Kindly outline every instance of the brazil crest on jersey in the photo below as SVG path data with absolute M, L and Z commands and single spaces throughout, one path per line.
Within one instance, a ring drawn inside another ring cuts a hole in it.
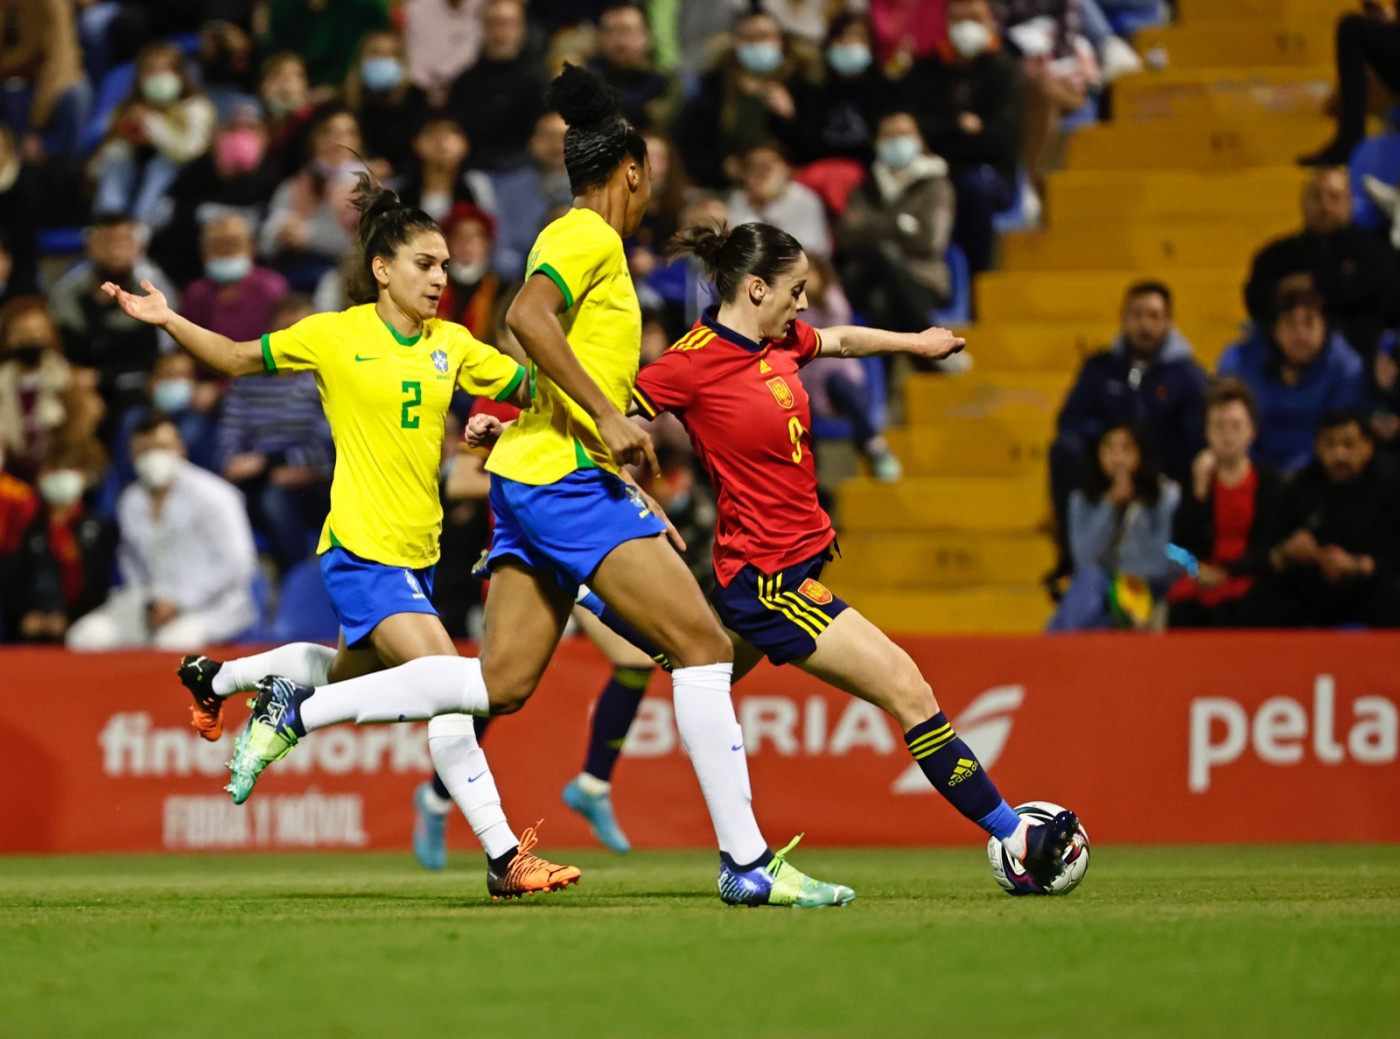
M 682 422 L 716 490 L 718 509 L 714 562 L 717 579 L 726 588 L 746 563 L 769 575 L 818 554 L 835 539 L 832 523 L 817 501 L 817 480 L 811 450 L 811 406 L 798 369 L 818 355 L 821 347 L 820 333 L 802 321 L 795 321 L 784 339 L 755 342 L 718 323 L 712 307 L 685 337 L 639 373 L 633 397 L 642 415 L 652 419 L 662 411 L 672 411 Z

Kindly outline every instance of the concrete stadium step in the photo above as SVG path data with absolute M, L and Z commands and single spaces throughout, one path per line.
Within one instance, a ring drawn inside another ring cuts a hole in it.
M 969 476 L 1026 477 L 1044 473 L 1047 440 L 1040 434 L 1040 426 L 1034 435 L 1027 436 L 987 421 L 969 432 L 967 423 L 945 424 L 934 421 L 886 430 L 886 437 L 894 453 L 900 460 L 906 477 Z
M 1202 22 L 1215 22 L 1251 19 L 1271 23 L 1280 18 L 1309 18 L 1323 20 L 1359 11 L 1360 5 L 1354 0 L 1176 0 L 1182 25 L 1195 25 Z
M 968 372 L 950 375 L 918 374 L 909 377 L 903 385 L 906 415 L 912 423 L 924 416 L 979 409 L 1000 403 L 1022 403 L 1057 411 L 1071 382 L 1072 372 L 1068 366 L 1056 370 L 1033 372 L 1000 372 L 975 369 Z
M 1151 268 L 1074 272 L 1003 271 L 984 273 L 975 282 L 978 317 L 987 321 L 1091 318 L 1098 320 L 1111 319 L 1118 312 L 1124 290 L 1133 282 L 1159 274 Z M 1217 322 L 1243 320 L 1242 286 L 1246 278 L 1248 256 L 1220 257 L 1231 266 L 1174 271 L 1171 275 L 1177 318 L 1183 324 L 1206 320 Z
M 1046 517 L 1049 508 L 1044 477 L 1001 478 L 997 477 L 912 477 L 893 484 L 879 483 L 865 477 L 844 482 L 838 490 L 840 529 L 854 533 L 929 532 L 939 530 L 1030 532 Z
M 920 534 L 846 535 L 840 540 L 841 557 L 828 568 L 832 581 L 844 591 L 847 585 L 878 590 L 948 588 L 993 584 L 1023 584 L 1034 580 L 1054 567 L 1056 554 L 1052 541 L 1044 535 L 965 532 L 958 531 Z
M 1294 230 L 1287 212 L 1270 216 L 1209 221 L 1139 222 L 1130 223 L 1100 222 L 1089 225 L 1055 220 L 1047 230 L 1008 236 L 1002 246 L 1002 269 L 1008 271 L 1061 271 L 1151 267 L 1163 271 L 1217 266 L 1222 256 L 1238 257 L 1245 263 L 1264 243 Z
M 1050 601 L 1042 587 L 1028 585 L 979 587 L 964 589 L 929 591 L 870 589 L 855 586 L 848 588 L 844 584 L 839 587 L 841 596 L 879 627 L 892 633 L 923 634 L 950 633 L 1033 633 L 1043 630 L 1053 611 Z
M 1285 16 L 1233 18 L 1194 23 L 1183 20 L 1181 24 L 1142 31 L 1134 36 L 1134 47 L 1143 53 L 1159 49 L 1166 53 L 1168 67 L 1272 66 L 1324 66 L 1333 60 L 1336 17 L 1326 14 L 1319 16 L 1311 12 L 1296 12 Z
M 987 321 L 965 329 L 969 353 L 975 364 L 974 371 L 993 381 L 1002 372 L 1077 370 L 1085 357 L 1109 345 L 1118 333 L 1117 305 L 1110 305 L 1102 319 L 1086 318 L 1026 322 L 1018 321 Z M 1239 338 L 1241 323 L 1231 319 L 1217 319 L 1177 320 L 1178 327 L 1195 348 L 1198 361 L 1210 369 L 1225 346 Z
M 1199 119 L 1219 115 L 1295 113 L 1320 114 L 1334 87 L 1335 73 L 1330 65 L 1316 66 L 1169 68 L 1124 77 L 1113 85 L 1114 120 L 1133 122 L 1149 119 Z
M 1186 169 L 1211 171 L 1294 164 L 1298 155 L 1327 141 L 1335 126 L 1322 116 L 1280 115 L 1250 119 L 1221 117 L 1207 121 L 1177 120 L 1128 124 L 1100 124 L 1076 132 L 1068 141 L 1066 165 L 1074 169 L 1131 170 Z
M 1293 166 L 1277 166 L 1208 173 L 1184 170 L 1141 171 L 1063 170 L 1049 176 L 1045 211 L 1053 224 L 1124 223 L 1152 220 L 1281 219 L 1298 212 L 1298 199 L 1309 172 Z

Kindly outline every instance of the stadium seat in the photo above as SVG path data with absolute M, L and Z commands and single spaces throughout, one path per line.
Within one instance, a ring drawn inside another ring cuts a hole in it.
M 132 90 L 135 82 L 135 65 L 131 61 L 114 67 L 107 72 L 97 88 L 90 119 L 81 139 L 81 150 L 86 153 L 95 149 L 102 141 L 106 134 L 115 108 Z
M 321 574 L 319 559 L 313 556 L 293 566 L 284 577 L 277 609 L 268 629 L 269 640 L 281 643 L 300 641 L 334 641 L 338 635 L 339 625 Z
M 874 428 L 878 430 L 883 429 L 887 420 L 887 396 L 885 363 L 881 357 L 867 357 L 859 359 L 865 371 L 870 394 L 871 404 L 868 414 Z M 813 415 L 813 435 L 816 439 L 843 440 L 852 437 L 851 424 L 845 419 Z
M 1034 218 L 1027 204 L 1027 193 L 1029 189 L 1029 182 L 1024 170 L 1018 166 L 1013 201 L 1009 207 L 993 216 L 993 227 L 998 235 L 1005 234 L 1026 229 L 1034 225 Z
M 1156 11 L 1148 13 L 1126 10 L 1109 9 L 1104 12 L 1117 34 L 1127 40 L 1140 31 L 1167 24 L 1169 17 L 1169 11 L 1165 3 L 1159 3 Z
M 1352 192 L 1353 219 L 1357 226 L 1370 230 L 1389 227 L 1390 219 L 1366 193 L 1363 182 L 1366 176 L 1372 176 L 1388 185 L 1400 184 L 1400 131 L 1393 131 L 1363 140 L 1353 152 L 1348 165 Z
M 972 320 L 972 281 L 969 263 L 963 250 L 955 243 L 950 243 L 944 257 L 949 267 L 951 298 L 947 306 L 933 310 L 930 319 L 933 325 L 955 328 L 970 324 Z

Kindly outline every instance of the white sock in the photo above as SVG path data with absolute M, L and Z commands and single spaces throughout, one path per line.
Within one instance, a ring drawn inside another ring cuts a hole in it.
M 211 683 L 214 694 L 224 697 L 253 689 L 258 681 L 269 675 L 281 676 L 302 685 L 319 686 L 327 683 L 331 664 L 336 652 L 334 648 L 312 643 L 303 642 L 288 644 L 266 652 L 224 662 Z
M 497 858 L 515 849 L 519 842 L 509 826 L 501 805 L 501 799 L 484 753 L 477 740 L 473 717 L 462 714 L 444 714 L 432 718 L 428 726 L 428 743 L 434 766 L 479 839 L 488 857 Z
M 474 658 L 442 655 L 418 658 L 394 668 L 319 687 L 299 705 L 300 717 L 307 732 L 342 722 L 368 723 L 425 720 L 441 714 L 460 713 L 486 715 L 489 711 L 489 703 L 479 661 Z
M 610 781 L 598 778 L 587 772 L 580 772 L 577 777 L 577 782 L 584 793 L 592 797 L 596 797 L 610 793 Z
M 705 798 L 720 849 L 740 864 L 756 861 L 768 848 L 752 812 L 752 799 L 741 727 L 737 723 L 730 694 L 733 666 L 729 662 L 675 669 L 672 673 L 675 719 L 683 746 L 689 755 Z

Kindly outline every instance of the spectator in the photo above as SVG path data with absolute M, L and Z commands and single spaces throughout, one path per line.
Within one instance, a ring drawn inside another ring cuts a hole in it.
M 38 512 L 40 505 L 38 496 L 28 484 L 6 471 L 6 453 L 4 443 L 0 441 L 0 631 L 7 629 L 15 623 L 11 616 L 13 609 L 11 605 L 19 600 L 18 588 L 21 576 L 22 558 L 21 551 L 26 533 Z
M 268 151 L 276 176 L 280 180 L 295 171 L 304 159 L 307 131 L 315 115 L 315 106 L 312 101 L 305 66 L 300 57 L 294 53 L 284 52 L 270 56 L 263 64 L 258 94 L 265 112 L 268 137 Z
M 656 71 L 650 56 L 652 42 L 646 14 L 638 3 L 627 0 L 610 0 L 599 17 L 597 40 L 598 53 L 589 66 L 620 93 L 623 115 L 641 131 L 663 122 L 671 84 L 667 77 Z
M 864 16 L 846 13 L 833 18 L 824 48 L 826 64 L 823 80 L 809 95 L 801 119 L 803 138 L 799 158 L 805 163 L 831 158 L 846 159 L 866 165 L 873 159 L 875 128 L 880 117 L 894 107 L 896 91 L 872 55 L 870 24 Z
M 71 622 L 101 605 L 107 593 L 115 559 L 116 533 L 114 524 L 84 506 L 84 493 L 96 483 L 98 474 L 89 467 L 87 456 L 77 448 L 60 448 L 42 464 L 37 483 L 42 504 L 26 532 L 11 574 L 10 584 L 0 596 L 7 606 L 0 621 L 0 641 L 62 642 Z
M 1144 62 L 1131 45 L 1117 33 L 1107 14 L 1107 9 L 1131 10 L 1148 15 L 1160 14 L 1160 0 L 1096 0 L 1079 0 L 1081 11 L 1084 37 L 1092 47 L 1099 62 L 1102 82 L 1108 84 L 1123 76 L 1144 71 Z
M 1228 348 L 1218 361 L 1218 375 L 1238 377 L 1248 385 L 1259 407 L 1259 431 L 1253 458 L 1288 474 L 1307 465 L 1313 450 L 1314 433 L 1323 414 L 1336 409 L 1362 406 L 1367 396 L 1363 362 L 1339 334 L 1329 329 L 1324 317 L 1322 299 L 1316 293 L 1285 291 L 1276 309 L 1277 317 L 1262 332 L 1257 328 L 1250 338 Z
M 949 0 L 949 36 L 935 51 L 915 64 L 908 79 L 908 91 L 929 150 L 948 161 L 958 203 L 954 237 L 964 251 L 974 272 L 991 267 L 994 243 L 993 216 L 1014 204 L 1024 108 L 1022 73 L 1015 58 L 1004 49 L 989 0 Z
M 1392 334 L 1383 338 L 1374 363 L 1374 376 L 1377 393 L 1377 409 L 1371 420 L 1373 433 L 1379 442 L 1392 452 L 1400 445 L 1400 362 L 1396 356 L 1400 343 L 1400 337 Z
M 850 427 L 852 444 L 869 465 L 873 476 L 883 482 L 896 482 L 902 475 L 902 467 L 874 420 L 874 407 L 865 364 L 855 357 L 818 357 L 804 366 L 801 379 L 809 394 L 814 416 L 845 420 Z M 853 311 L 842 290 L 830 261 L 812 257 L 805 287 L 810 306 L 803 318 L 817 328 L 850 325 Z
M 699 76 L 713 57 L 717 42 L 725 38 L 736 20 L 752 10 L 751 0 L 681 0 L 676 11 L 667 11 L 663 5 L 652 4 L 652 21 L 659 67 L 678 68 L 682 76 L 689 80 Z
M 248 104 L 235 111 L 231 121 L 216 132 L 211 152 L 184 167 L 169 193 L 173 208 L 170 220 L 152 239 L 151 254 L 178 284 L 187 285 L 203 273 L 200 251 L 204 225 L 227 215 L 238 215 L 253 234 L 278 183 L 275 164 L 266 150 L 267 134 L 254 105 Z
M 928 154 L 913 116 L 899 111 L 880 119 L 876 141 L 876 157 L 869 180 L 853 193 L 838 228 L 842 279 L 855 305 L 876 326 L 897 331 L 920 331 L 929 325 L 930 310 L 947 302 L 951 295 L 951 279 L 945 256 L 954 223 L 955 200 L 945 161 Z
M 321 88 L 326 97 L 344 81 L 364 36 L 370 32 L 389 28 L 390 20 L 386 0 L 291 0 L 268 0 L 268 31 L 264 49 L 270 53 L 285 51 L 300 55 L 304 61 L 310 84 Z
M 253 100 L 258 78 L 254 40 L 247 27 L 229 19 L 221 4 L 213 5 L 220 16 L 199 24 L 199 62 L 202 82 L 221 119 L 227 119 L 234 109 Z
M 446 101 L 452 82 L 477 61 L 481 44 L 481 18 L 484 0 L 404 0 L 398 7 L 403 22 L 410 82 L 424 91 L 433 107 L 441 107 Z
M 759 0 L 757 7 L 777 21 L 783 32 L 794 39 L 810 45 L 820 45 L 827 34 L 829 20 L 834 10 L 849 6 L 841 0 Z
M 496 226 L 493 217 L 472 203 L 457 203 L 443 225 L 451 260 L 448 270 L 449 280 L 439 303 L 438 317 L 461 324 L 483 341 L 490 341 L 494 316 L 502 297 L 502 281 L 490 266 Z
M 1326 626 L 1364 624 L 1375 627 L 1400 627 L 1400 583 L 1396 563 L 1396 533 L 1400 528 L 1400 478 L 1393 458 L 1376 454 L 1363 411 L 1344 409 L 1325 413 L 1318 424 L 1315 458 L 1284 490 L 1276 543 L 1268 555 L 1269 571 L 1261 601 L 1267 623 L 1290 626 Z
M 38 266 L 37 233 L 45 202 L 42 184 L 45 175 L 33 164 L 23 161 L 13 135 L 7 127 L 0 125 L 0 234 L 3 238 L 3 247 L 11 262 L 0 297 L 33 293 L 37 284 Z
M 1135 421 L 1144 424 L 1156 450 L 1161 450 L 1162 467 L 1168 477 L 1182 484 L 1190 480 L 1192 463 L 1203 446 L 1203 412 L 1207 377 L 1192 357 L 1192 346 L 1173 325 L 1171 291 L 1161 282 L 1146 281 L 1131 285 L 1124 297 L 1121 332 L 1109 348 L 1086 359 L 1058 417 L 1056 437 L 1049 457 L 1052 497 L 1063 530 L 1068 502 L 1085 464 L 1086 448 L 1108 428 Z
M 1146 428 L 1130 421 L 1110 424 L 1092 446 L 1084 487 L 1071 493 L 1068 512 L 1068 537 L 1073 567 L 1072 581 L 1048 627 L 1053 631 L 1088 630 L 1121 626 L 1143 628 L 1152 620 L 1153 600 L 1165 590 L 1173 574 L 1166 550 L 1170 542 L 1173 516 L 1180 498 L 1179 486 L 1162 476 Z
M 809 108 L 808 95 L 820 72 L 789 46 L 777 22 L 765 13 L 741 14 L 731 32 L 732 42 L 718 56 L 712 68 L 702 77 L 697 91 L 678 115 L 674 130 L 676 149 L 692 181 L 706 188 L 723 189 L 740 176 L 740 157 L 762 143 L 775 141 L 793 153 L 800 152 L 804 137 L 799 114 Z
M 357 213 L 349 203 L 357 171 L 362 168 L 356 156 L 362 149 L 359 123 L 352 113 L 338 107 L 324 111 L 310 129 L 311 160 L 302 170 L 277 188 L 259 235 L 260 253 L 299 290 L 308 290 L 350 250 Z
M 214 106 L 185 75 L 180 48 L 169 42 L 156 42 L 145 47 L 137 58 L 135 88 L 115 109 L 106 140 L 93 159 L 92 172 L 96 183 L 93 207 L 94 214 L 130 214 L 137 222 L 150 226 L 169 217 L 160 207 L 182 167 L 208 151 L 217 119 Z
M 473 145 L 472 166 L 491 171 L 511 169 L 527 162 L 531 133 L 543 111 L 543 97 L 546 84 L 542 71 L 524 50 L 527 41 L 525 8 L 522 0 L 489 0 L 483 11 L 481 58 L 455 81 L 450 90 L 447 108 L 462 126 Z
M 109 280 L 129 292 L 139 292 L 142 281 L 149 281 L 177 307 L 178 295 L 164 272 L 143 256 L 138 229 L 133 219 L 118 214 L 97 218 L 85 236 L 85 260 L 68 272 L 49 293 L 51 312 L 61 332 L 70 362 L 97 370 L 101 392 L 110 410 L 137 400 L 158 353 L 160 335 L 155 328 L 128 317 L 100 287 Z
M 329 507 L 329 491 L 335 456 L 329 428 L 322 409 L 315 376 L 308 372 L 290 375 L 245 377 L 232 381 L 216 433 L 215 467 L 244 494 L 254 527 L 265 535 L 274 564 L 283 573 L 310 552 Z M 268 330 L 284 329 L 314 311 L 306 296 L 292 294 L 278 304 Z
M 41 297 L 21 297 L 0 308 L 0 443 L 5 449 L 11 472 L 32 481 L 55 435 L 68 419 L 73 385 L 72 370 L 64 355 L 60 337 Z
M 214 421 L 219 394 L 217 385 L 200 385 L 197 381 L 198 367 L 190 356 L 177 349 L 160 355 L 147 380 L 143 399 L 127 408 L 118 418 L 114 447 L 114 467 L 119 486 L 124 487 L 138 477 L 131 460 L 131 446 L 136 432 L 154 414 L 161 415 L 173 424 L 185 449 L 186 458 L 201 468 L 212 469 Z
M 903 75 L 915 61 L 928 56 L 946 37 L 946 25 L 953 20 L 949 14 L 950 0 L 869 0 L 869 14 L 877 61 L 895 77 Z
M 497 171 L 490 176 L 496 200 L 495 212 L 499 231 L 493 268 L 505 278 L 518 281 L 524 277 L 526 259 L 536 237 L 547 221 L 545 217 L 550 211 L 571 205 L 572 193 L 564 161 L 564 139 L 567 127 L 561 115 L 551 112 L 539 116 L 528 145 L 529 163 L 510 171 Z
M 1363 357 L 1372 358 L 1381 332 L 1400 314 L 1395 302 L 1400 273 L 1393 251 L 1381 239 L 1352 224 L 1352 201 L 1348 173 L 1345 168 L 1321 168 L 1312 174 L 1302 194 L 1303 230 L 1270 243 L 1256 255 L 1244 296 L 1251 319 L 1266 325 L 1281 286 L 1293 288 L 1311 287 L 1321 294 L 1329 321 Z
M 38 160 L 45 154 L 70 157 L 78 151 L 80 138 L 87 121 L 92 97 L 82 66 L 71 3 L 66 0 L 7 0 L 4 6 L 4 46 L 0 48 L 0 121 L 24 140 L 24 150 L 29 158 Z
M 396 32 L 386 30 L 367 33 L 361 45 L 358 59 L 346 79 L 343 90 L 345 104 L 358 120 L 369 157 L 383 159 L 393 171 L 401 170 L 412 154 L 414 137 L 430 111 L 426 92 L 409 82 L 404 41 Z
M 742 186 L 731 193 L 729 200 L 730 217 L 735 226 L 747 223 L 768 223 L 785 231 L 800 241 L 808 255 L 830 257 L 832 250 L 831 234 L 821 198 L 812 190 L 792 178 L 792 168 L 778 143 L 762 143 L 743 154 Z
M 18 271 L 14 253 L 2 228 L 0 228 L 0 307 L 14 299 L 33 294 L 35 290 L 32 277 L 27 277 Z
M 154 413 L 134 432 L 131 457 L 140 480 L 123 491 L 118 506 L 118 568 L 125 584 L 111 593 L 101 606 L 76 621 L 67 631 L 66 642 L 70 649 L 94 651 L 149 644 L 165 651 L 191 650 L 235 637 L 257 618 L 251 589 L 257 561 L 241 495 L 226 481 L 187 462 L 177 428 L 165 417 Z
M 1198 560 L 1197 574 L 1180 577 L 1168 594 L 1170 627 L 1231 627 L 1248 625 L 1254 619 L 1246 598 L 1265 567 L 1270 546 L 1269 535 L 1276 518 L 1281 484 L 1273 469 L 1252 464 L 1249 454 L 1258 429 L 1254 401 L 1246 385 L 1236 379 L 1221 379 L 1210 385 L 1205 402 L 1206 447 L 1194 461 L 1188 491 L 1184 492 L 1173 523 L 1173 542 L 1192 553 Z
M 1337 97 L 1336 101 L 1338 125 L 1334 139 L 1318 151 L 1300 158 L 1300 164 L 1329 167 L 1347 165 L 1355 147 L 1365 136 L 1365 125 L 1370 93 L 1369 80 L 1372 73 L 1388 91 L 1400 92 L 1400 28 L 1393 3 L 1364 3 L 1365 13 L 1346 14 L 1339 19 L 1336 32 Z
M 449 215 L 456 203 L 475 203 L 479 197 L 493 195 L 489 180 L 483 172 L 466 170 L 466 160 L 470 150 L 470 144 L 460 125 L 452 118 L 439 115 L 428 118 L 413 138 L 414 160 L 409 163 L 400 180 L 399 194 L 405 204 L 422 209 L 440 223 Z
M 196 324 L 234 340 L 244 342 L 258 338 L 270 329 L 273 310 L 289 290 L 286 280 L 276 272 L 256 264 L 252 229 L 247 219 L 239 214 L 233 213 L 207 221 L 200 239 L 205 275 L 188 286 L 180 312 Z

